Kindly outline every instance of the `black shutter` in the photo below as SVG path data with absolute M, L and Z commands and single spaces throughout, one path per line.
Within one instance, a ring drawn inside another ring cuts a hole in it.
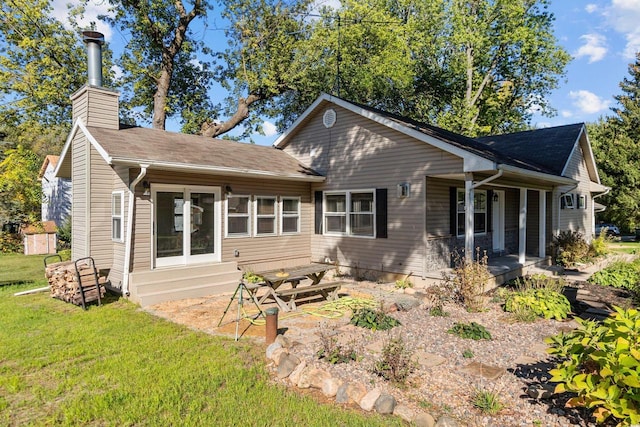
M 388 238 L 387 225 L 388 220 L 387 215 L 387 188 L 381 189 L 376 189 L 376 238 Z
M 486 227 L 488 232 L 492 232 L 492 223 L 493 223 L 492 219 L 493 211 L 492 213 L 493 197 L 493 190 L 487 190 L 486 213 L 486 220 L 487 222 Z
M 314 191 L 315 207 L 315 234 L 322 234 L 323 232 L 323 191 Z
M 457 236 L 457 187 L 449 187 L 450 203 L 450 234 L 453 236 Z

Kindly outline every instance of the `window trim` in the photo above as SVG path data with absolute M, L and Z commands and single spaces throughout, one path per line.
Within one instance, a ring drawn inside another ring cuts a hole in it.
M 122 243 L 124 242 L 124 190 L 119 190 L 111 192 L 111 238 L 113 242 L 117 242 Z M 115 197 L 119 197 L 120 201 L 120 211 L 119 215 L 114 212 L 115 202 Z M 120 218 L 119 237 L 116 237 L 115 234 L 116 229 L 114 226 L 114 219 Z
M 576 208 L 574 200 L 574 195 L 571 193 L 566 193 L 561 195 L 561 208 L 564 209 L 574 209 Z
M 487 234 L 488 216 L 488 203 L 489 203 L 487 190 L 474 190 L 474 236 L 481 236 Z M 459 233 L 460 227 L 459 220 L 459 216 L 461 213 L 466 215 L 466 204 L 463 205 L 464 209 L 462 212 L 458 211 L 458 200 L 459 194 L 463 194 L 463 200 L 467 201 L 466 200 L 465 189 L 457 187 L 456 190 L 456 204 L 455 208 L 456 216 L 456 237 L 464 237 L 465 235 L 466 224 L 464 224 L 463 230 L 462 234 Z M 475 197 L 481 194 L 485 194 L 485 207 L 483 211 L 479 211 L 475 209 Z M 484 231 L 478 232 L 476 226 L 475 215 L 479 213 L 484 214 Z
M 253 212 L 254 232 L 253 236 L 255 237 L 278 236 L 278 220 L 277 222 L 279 208 L 278 205 L 278 200 L 277 196 L 259 195 L 260 196 L 255 196 L 253 201 L 254 207 Z M 258 201 L 262 199 L 273 199 L 273 214 L 258 214 Z M 273 221 L 273 232 L 269 233 L 258 233 L 258 220 L 262 218 L 271 218 Z
M 280 196 L 280 207 L 279 230 L 281 235 L 291 235 L 300 234 L 301 230 L 301 197 L 297 196 Z M 284 210 L 285 200 L 293 200 L 297 201 L 297 214 L 285 213 Z M 296 231 L 284 231 L 284 219 L 287 218 L 293 218 L 293 217 L 297 218 L 297 224 Z
M 252 229 L 251 225 L 252 203 L 252 199 L 251 195 L 234 195 L 226 197 L 225 204 L 225 238 L 244 238 L 251 237 Z M 247 198 L 247 208 L 248 212 L 239 214 L 235 213 L 229 214 L 229 199 L 234 198 Z M 246 218 L 247 222 L 247 233 L 229 233 L 229 217 L 240 218 Z
M 376 189 L 369 188 L 367 189 L 345 190 L 339 191 L 323 191 L 323 235 L 332 236 L 344 236 L 356 238 L 373 239 L 377 238 L 377 210 Z M 351 230 L 351 214 L 366 214 L 371 215 L 372 221 L 372 235 L 367 235 L 353 234 Z M 351 211 L 351 195 L 355 193 L 370 193 L 372 196 L 372 212 L 357 212 L 355 213 Z M 344 215 L 340 212 L 329 212 L 327 209 L 327 196 L 331 196 L 334 195 L 345 195 L 345 208 Z M 327 222 L 327 215 L 336 216 L 345 216 L 345 232 L 338 232 L 328 231 Z

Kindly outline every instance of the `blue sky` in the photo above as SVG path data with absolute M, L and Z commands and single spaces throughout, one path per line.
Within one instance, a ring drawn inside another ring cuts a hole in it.
M 579 122 L 592 122 L 604 115 L 610 114 L 610 108 L 615 105 L 614 96 L 620 94 L 619 83 L 628 75 L 628 65 L 635 61 L 635 52 L 640 50 L 640 0 L 608 0 L 592 1 L 570 0 L 552 0 L 549 10 L 555 15 L 555 34 L 559 42 L 574 58 L 567 68 L 566 77 L 548 99 L 558 115 L 552 118 L 534 115 L 533 124 L 539 128 Z M 91 0 L 86 22 L 98 22 L 98 30 L 104 33 L 107 40 L 116 52 L 121 48 L 125 36 L 99 22 L 96 17 L 98 13 L 105 13 L 108 3 L 103 0 Z M 215 50 L 223 50 L 226 46 L 223 30 L 224 23 L 215 10 L 209 15 L 207 27 L 201 33 L 208 45 Z M 272 123 L 266 120 L 263 126 L 267 135 L 253 135 L 252 139 L 260 145 L 270 145 L 278 136 Z M 58 19 L 65 21 L 67 0 L 54 0 L 54 13 Z M 168 123 L 168 130 L 178 130 L 179 126 L 175 123 Z M 221 92 L 213 101 L 221 101 L 224 96 Z

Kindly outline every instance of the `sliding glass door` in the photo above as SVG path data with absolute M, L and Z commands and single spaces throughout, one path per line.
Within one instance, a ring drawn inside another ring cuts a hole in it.
M 185 187 L 170 185 L 152 185 L 152 194 L 154 210 L 154 265 L 158 267 L 176 265 L 180 265 L 220 261 L 220 244 L 221 192 L 219 187 Z

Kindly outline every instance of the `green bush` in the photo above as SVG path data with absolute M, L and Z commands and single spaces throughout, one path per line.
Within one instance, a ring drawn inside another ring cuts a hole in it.
M 511 292 L 506 291 L 504 309 L 508 312 L 513 313 L 517 320 L 524 321 L 533 321 L 532 316 L 544 317 L 546 319 L 554 318 L 557 320 L 565 319 L 571 311 L 570 303 L 562 293 L 564 286 L 564 280 L 560 278 L 555 278 L 547 276 L 543 274 L 536 274 L 515 280 L 516 290 Z
M 71 215 L 65 219 L 65 220 L 61 226 L 57 228 L 58 249 L 71 249 L 72 231 L 72 224 Z
M 444 274 L 445 286 L 454 292 L 458 301 L 470 312 L 479 312 L 484 310 L 484 291 L 487 283 L 492 276 L 487 265 L 487 254 L 480 255 L 480 249 L 476 248 L 476 260 L 468 260 L 456 254 L 454 256 L 455 267 L 451 276 Z
M 413 352 L 406 347 L 403 339 L 399 337 L 390 339 L 383 347 L 382 350 L 381 358 L 374 363 L 373 373 L 382 377 L 386 380 L 390 381 L 397 385 L 404 385 L 408 377 L 415 369 L 416 364 L 412 359 Z
M 557 263 L 565 267 L 574 267 L 576 263 L 586 261 L 588 257 L 589 246 L 581 232 L 568 230 L 566 231 L 561 231 L 558 235 L 554 236 L 551 245 Z
M 352 346 L 344 346 L 340 345 L 335 337 L 331 337 L 321 333 L 320 336 L 321 348 L 316 353 L 318 359 L 323 359 L 330 364 L 347 363 L 351 361 L 356 361 L 358 357 L 357 353 Z
M 636 260 L 633 262 L 617 262 L 612 264 L 604 269 L 593 274 L 588 280 L 591 283 L 598 284 L 604 286 L 611 286 L 617 288 L 622 288 L 630 290 L 634 289 L 640 281 L 640 260 Z
M 387 330 L 392 328 L 401 324 L 397 319 L 387 315 L 381 310 L 376 310 L 369 308 L 362 308 L 355 311 L 350 321 L 353 325 L 370 329 L 374 331 L 379 330 Z
M 607 235 L 606 230 L 602 230 L 598 237 L 592 240 L 590 246 L 589 251 L 592 256 L 599 257 L 608 254 L 607 246 L 607 242 L 610 240 Z
M 470 324 L 460 323 L 455 323 L 454 326 L 447 331 L 449 333 L 466 339 L 481 340 L 481 339 L 490 340 L 492 339 L 491 335 L 487 329 L 483 326 L 475 322 L 471 322 Z
M 0 232 L 0 253 L 20 253 L 24 251 L 22 238 L 20 234 L 16 234 L 3 232 Z
M 607 318 L 602 325 L 592 321 L 576 319 L 580 327 L 570 333 L 557 335 L 546 340 L 550 346 L 549 353 L 562 357 L 564 361 L 551 371 L 551 381 L 559 383 L 554 391 L 561 393 L 566 391 L 576 393 L 576 397 L 571 398 L 567 404 L 571 406 L 580 406 L 592 409 L 596 419 L 600 424 L 612 416 L 620 421 L 619 426 L 640 423 L 640 350 L 638 346 L 640 335 L 640 313 L 634 309 L 625 310 L 614 306 L 616 313 L 611 317 Z

